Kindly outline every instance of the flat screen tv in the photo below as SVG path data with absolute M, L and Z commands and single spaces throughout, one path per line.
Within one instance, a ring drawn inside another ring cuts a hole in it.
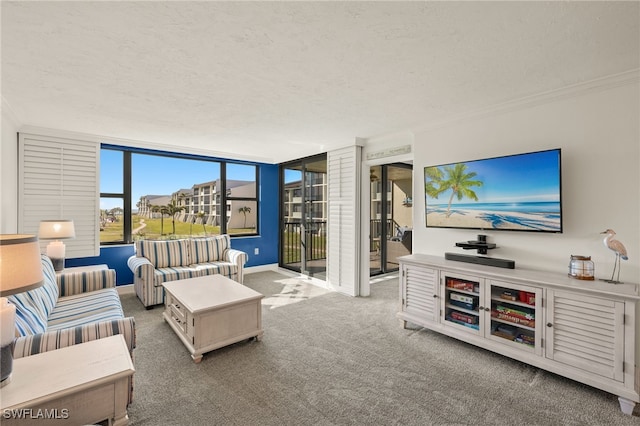
M 561 149 L 549 150 L 433 166 L 424 167 L 426 215 L 426 227 L 431 228 L 458 228 L 462 229 L 526 231 L 557 233 L 562 233 L 561 164 Z

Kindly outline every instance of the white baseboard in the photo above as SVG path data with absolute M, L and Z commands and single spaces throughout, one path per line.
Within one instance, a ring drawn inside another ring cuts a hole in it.
M 249 274 L 253 273 L 271 271 L 276 272 L 280 272 L 279 269 L 278 264 L 268 264 L 266 265 L 261 265 L 250 267 L 245 267 L 244 270 L 244 274 Z

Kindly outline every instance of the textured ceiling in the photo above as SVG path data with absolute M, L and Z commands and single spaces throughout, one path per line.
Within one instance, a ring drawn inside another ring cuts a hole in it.
M 639 2 L 159 2 L 2 2 L 2 99 L 22 124 L 205 150 L 236 157 L 276 163 L 352 144 L 356 138 L 367 138 L 404 130 L 523 97 L 639 68 Z

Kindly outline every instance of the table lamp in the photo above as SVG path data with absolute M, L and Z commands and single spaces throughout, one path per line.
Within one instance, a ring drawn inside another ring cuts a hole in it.
M 9 383 L 13 364 L 13 344 L 15 337 L 15 318 L 16 306 L 8 302 L 7 296 L 37 288 L 43 284 L 43 275 L 40 256 L 40 249 L 37 237 L 33 235 L 13 234 L 2 234 L 0 238 L 0 358 L 0 388 Z
M 46 248 L 46 254 L 51 260 L 54 267 L 55 271 L 61 271 L 64 269 L 65 253 L 65 244 L 59 240 L 75 238 L 75 232 L 73 220 L 42 220 L 40 223 L 39 231 L 38 235 L 41 240 L 54 240 L 49 243 Z

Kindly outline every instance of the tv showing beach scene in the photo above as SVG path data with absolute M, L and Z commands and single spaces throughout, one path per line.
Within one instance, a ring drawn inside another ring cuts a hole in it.
M 505 230 L 561 233 L 562 229 L 561 176 L 561 149 L 550 150 L 426 167 L 424 169 L 425 185 L 426 227 L 490 230 Z

